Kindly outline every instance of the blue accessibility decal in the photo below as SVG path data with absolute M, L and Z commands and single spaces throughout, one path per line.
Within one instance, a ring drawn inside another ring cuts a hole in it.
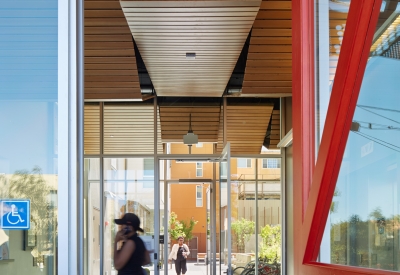
M 0 200 L 0 213 L 1 219 L 0 226 L 2 229 L 15 230 L 26 230 L 30 229 L 30 200 L 24 199 L 12 199 L 8 200 Z

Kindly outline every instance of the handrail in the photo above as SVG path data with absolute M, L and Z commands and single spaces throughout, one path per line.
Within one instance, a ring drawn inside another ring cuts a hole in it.
M 280 182 L 280 172 L 276 172 L 278 173 L 268 174 L 259 174 L 257 178 L 259 180 L 275 181 L 279 180 Z M 255 180 L 256 178 L 254 174 L 240 174 L 240 175 L 237 180 L 239 181 L 248 180 Z M 247 178 L 246 180 L 246 176 L 250 176 L 250 178 Z

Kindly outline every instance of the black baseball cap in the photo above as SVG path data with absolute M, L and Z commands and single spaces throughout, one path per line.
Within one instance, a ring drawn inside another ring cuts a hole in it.
M 141 228 L 140 227 L 140 220 L 138 216 L 132 213 L 125 213 L 123 217 L 120 219 L 114 219 L 115 223 L 119 225 L 129 225 L 133 226 L 136 231 L 144 232 L 145 231 Z

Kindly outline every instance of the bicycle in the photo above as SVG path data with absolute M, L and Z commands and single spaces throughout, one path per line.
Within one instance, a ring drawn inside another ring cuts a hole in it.
M 275 262 L 275 263 L 270 264 L 265 262 L 261 260 L 259 260 L 258 267 L 257 266 L 258 272 L 259 274 L 266 275 L 280 275 L 281 271 L 280 264 Z M 255 275 L 255 261 L 253 260 L 245 265 L 244 267 L 238 267 L 233 270 L 233 274 L 238 273 L 241 275 Z M 240 271 L 241 270 L 240 274 L 238 271 Z

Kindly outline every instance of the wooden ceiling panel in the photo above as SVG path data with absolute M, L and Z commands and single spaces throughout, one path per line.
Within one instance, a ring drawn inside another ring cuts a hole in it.
M 220 112 L 221 114 L 220 106 L 214 106 L 210 107 L 204 106 L 191 106 L 187 107 L 167 106 L 159 106 L 160 115 L 161 133 L 162 142 L 183 142 L 183 136 L 187 134 L 189 130 L 190 118 L 191 115 L 191 126 L 194 133 L 198 136 L 199 142 L 217 142 L 220 119 Z
M 292 45 L 291 22 L 291 1 L 267 1 L 263 0 L 261 4 L 260 9 L 254 22 L 251 36 L 242 90 L 242 94 L 251 95 L 256 95 L 265 94 L 272 97 L 283 96 L 291 96 L 292 90 Z
M 158 96 L 203 96 L 220 97 L 223 93 L 241 52 L 245 41 L 259 9 L 261 0 L 223 0 L 221 1 L 120 1 L 121 5 L 132 34 L 143 59 Z M 196 59 L 192 60 L 186 59 L 186 53 L 196 53 Z M 98 24 L 94 19 L 90 24 Z M 278 16 L 288 16 L 283 13 Z
M 226 138 L 227 142 L 230 142 L 231 149 L 231 153 L 236 154 L 259 154 L 263 144 L 273 109 L 273 104 L 265 104 L 263 105 L 240 106 L 234 105 L 228 105 L 226 112 Z M 223 126 L 222 122 L 219 128 L 217 149 L 220 153 L 223 148 Z M 222 113 L 221 115 L 221 122 L 222 120 Z
M 99 1 L 85 0 L 85 61 L 85 100 L 124 100 L 128 101 L 133 100 L 142 99 L 138 75 L 133 41 L 132 36 L 119 2 L 115 0 Z

